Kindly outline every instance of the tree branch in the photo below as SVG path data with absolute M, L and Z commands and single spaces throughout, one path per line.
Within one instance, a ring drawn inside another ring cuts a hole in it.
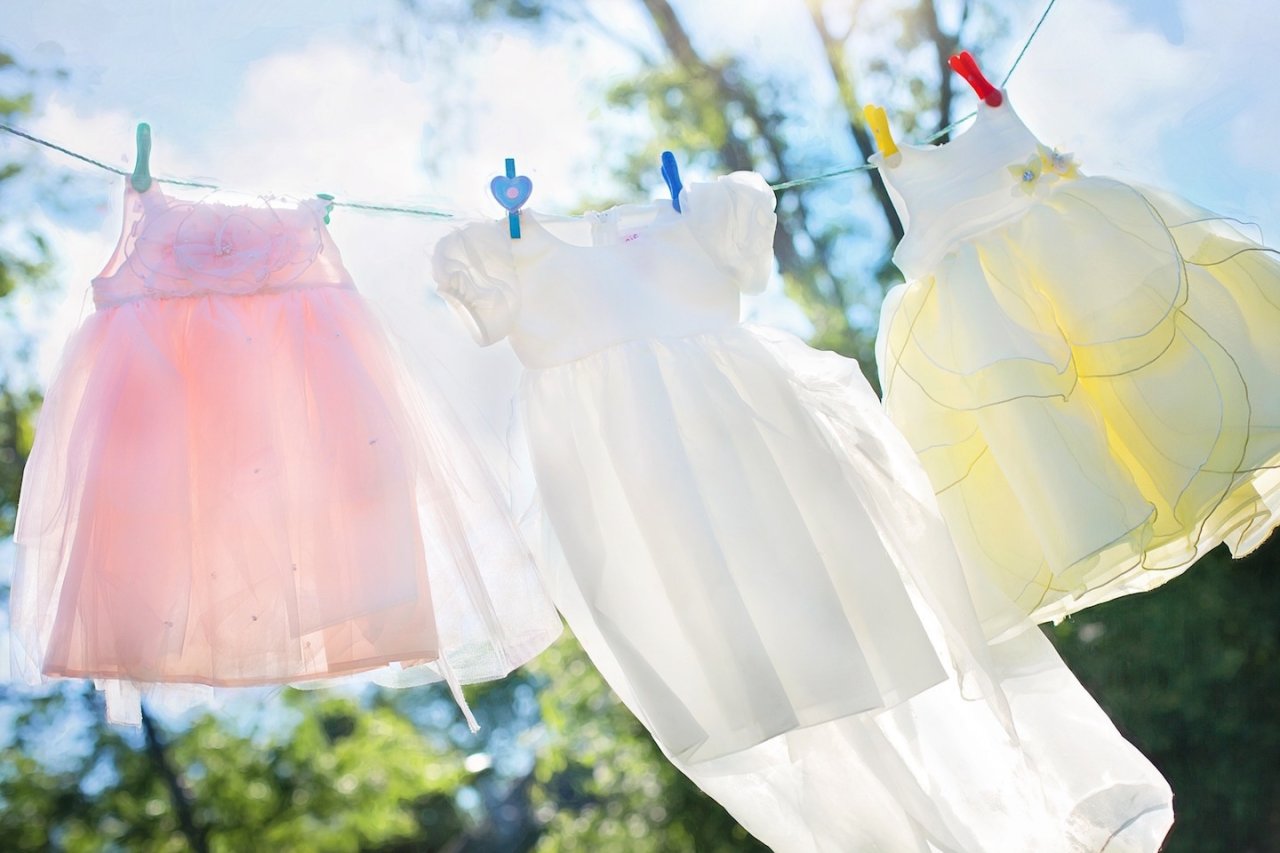
M 582 21 L 610 40 L 632 52 L 643 64 L 654 65 L 655 59 L 647 48 L 627 37 L 627 35 L 608 25 L 591 10 L 588 2 L 579 2 L 577 8 L 578 20 Z M 567 20 L 575 20 L 570 14 L 561 12 Z
M 650 16 L 665 46 L 672 57 L 690 77 L 704 79 L 719 93 L 723 102 L 742 102 L 740 90 L 728 80 L 723 68 L 715 66 L 703 59 L 693 46 L 688 33 L 668 0 L 640 0 Z M 730 123 L 726 121 L 727 132 L 719 150 L 720 157 L 726 168 L 732 171 L 741 170 L 750 170 L 754 165 L 749 148 L 732 130 Z
M 875 153 L 874 143 L 862 116 L 862 106 L 857 96 L 853 79 L 846 62 L 843 41 L 837 40 L 828 27 L 819 0 L 811 0 L 808 5 L 812 21 L 822 43 L 830 71 L 837 88 L 841 103 L 846 113 L 849 130 L 858 151 L 866 161 Z M 894 245 L 902 239 L 904 232 L 902 224 L 878 170 L 871 170 L 866 173 L 871 184 L 873 194 L 889 227 Z
M 950 125 L 954 99 L 953 78 L 948 59 L 958 50 L 960 32 L 968 18 L 969 10 L 968 0 L 964 3 L 959 28 L 954 35 L 942 31 L 935 0 L 921 0 L 921 7 L 927 29 L 935 48 L 936 65 L 939 77 L 938 119 L 934 134 L 939 134 Z M 939 141 L 945 141 L 950 134 L 945 134 L 939 137 Z
M 148 713 L 143 708 L 141 718 L 147 754 L 156 771 L 160 775 L 168 790 L 180 828 L 191 847 L 197 853 L 208 853 L 207 829 L 196 822 L 192 809 L 189 795 L 169 760 L 164 741 Z
M 807 231 L 808 210 L 801 193 L 797 193 L 793 211 L 780 210 L 774 250 L 785 279 L 823 338 L 850 342 L 850 330 L 845 309 L 845 294 L 829 273 L 830 240 L 820 235 L 811 235 L 816 259 L 806 259 L 797 244 L 797 234 Z M 700 55 L 669 0 L 641 0 L 671 57 L 690 78 L 707 82 L 720 104 L 735 104 L 755 128 L 767 151 L 775 173 L 783 181 L 789 177 L 786 159 L 787 144 L 781 134 L 781 122 L 767 112 L 754 91 L 740 83 L 731 73 L 732 65 L 713 64 Z M 718 152 L 721 161 L 728 170 L 747 170 L 757 167 L 750 146 L 734 129 L 730 117 L 725 115 L 726 131 Z

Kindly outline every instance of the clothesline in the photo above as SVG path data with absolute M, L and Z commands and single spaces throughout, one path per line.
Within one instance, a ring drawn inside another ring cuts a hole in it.
M 802 178 L 770 185 L 776 191 L 782 190 L 872 170 L 875 167 L 868 163 L 863 163 L 857 165 L 805 178 Z M 1002 80 L 1000 89 L 1005 87 L 1035 38 L 1057 0 L 1050 0 Z M 918 144 L 927 145 L 949 134 L 965 122 L 976 116 L 976 111 L 972 111 L 950 123 L 924 139 Z
M 123 177 L 129 177 L 130 172 L 80 153 L 48 140 L 9 125 L 0 123 L 0 129 L 19 137 L 95 167 Z M 354 209 L 407 214 L 442 219 L 453 219 L 455 214 L 435 209 L 388 205 L 338 200 L 334 199 L 329 202 L 332 206 Z M 210 183 L 171 178 L 155 177 L 153 181 L 167 185 L 217 190 L 225 188 Z
M 0 123 L 0 129 L 13 135 L 111 173 L 127 177 L 130 172 L 7 124 Z M 421 216 L 436 219 L 455 219 L 454 213 L 433 208 L 402 206 L 332 199 L 329 203 L 333 207 Z M 834 179 L 871 170 L 875 167 L 868 163 L 856 165 L 770 185 L 775 192 Z M 1001 88 L 1005 87 L 1028 50 L 1055 4 L 1057 0 L 1050 0 L 1001 81 Z M 919 142 L 927 145 L 945 136 L 976 115 L 976 112 L 969 112 Z M 152 180 L 168 185 L 215 190 L 224 189 L 218 185 L 199 181 L 157 177 Z

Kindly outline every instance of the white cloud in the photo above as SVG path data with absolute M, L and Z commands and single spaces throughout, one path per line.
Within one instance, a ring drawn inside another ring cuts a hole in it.
M 308 46 L 305 50 L 272 56 L 249 65 L 238 83 L 240 93 L 229 117 L 228 127 L 216 130 L 215 144 L 205 148 L 206 168 L 226 183 L 242 187 L 305 192 L 325 189 L 370 198 L 394 198 L 423 193 L 427 189 L 419 167 L 423 129 L 422 93 L 418 85 L 407 82 L 354 47 L 325 40 Z
M 1121 4 L 1110 0 L 1076 0 L 1056 6 L 1012 78 L 1009 88 L 1020 114 L 1045 141 L 1073 151 L 1094 172 L 1141 174 L 1149 180 L 1157 179 L 1155 155 L 1162 139 L 1186 112 L 1185 87 L 1205 58 L 1197 50 L 1171 45 L 1159 31 L 1136 26 Z
M 1087 171 L 1147 181 L 1173 189 L 1221 212 L 1258 219 L 1268 234 L 1280 233 L 1280 176 L 1271 142 L 1280 131 L 1280 94 L 1272 84 L 1280 68 L 1274 40 L 1280 29 L 1280 6 L 1246 0 L 1218 3 L 1183 0 L 1158 9 L 1153 20 L 1151 9 L 1129 0 L 1075 0 L 1056 5 L 1011 82 L 1010 90 L 1028 124 L 1046 141 L 1076 152 Z M 1160 16 L 1178 26 L 1161 26 Z

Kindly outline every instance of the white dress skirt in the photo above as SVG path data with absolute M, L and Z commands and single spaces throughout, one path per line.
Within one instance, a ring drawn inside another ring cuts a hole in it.
M 436 280 L 484 345 L 508 337 L 525 367 L 520 404 L 542 513 L 535 547 L 553 598 L 594 662 L 675 763 L 765 842 L 780 850 L 1092 850 L 1128 825 L 1125 850 L 1155 850 L 1171 819 L 1169 789 L 1157 771 L 1121 737 L 1036 631 L 1024 632 L 1007 646 L 989 647 L 969 602 L 970 594 L 919 464 L 889 423 L 854 362 L 810 349 L 792 337 L 738 323 L 740 293 L 762 290 L 772 271 L 773 196 L 758 175 L 738 174 L 686 189 L 680 215 L 665 201 L 561 220 L 526 211 L 522 239 L 511 240 L 504 222 L 471 223 L 440 242 L 435 255 Z

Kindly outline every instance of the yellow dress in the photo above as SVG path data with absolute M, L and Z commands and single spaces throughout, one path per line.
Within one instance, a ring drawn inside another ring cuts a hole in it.
M 908 229 L 894 259 L 909 281 L 891 290 L 883 309 L 877 352 L 885 406 L 924 463 L 968 573 L 994 583 L 1038 621 L 1056 620 L 1105 600 L 1154 588 L 1176 576 L 1220 542 L 1239 557 L 1263 542 L 1280 517 L 1280 258 L 1228 220 L 1164 193 L 1079 173 L 1070 158 L 1043 147 L 1006 100 L 998 108 L 981 104 L 973 127 L 943 147 L 911 148 L 877 163 Z M 991 633 L 999 633 L 998 608 L 979 601 Z

